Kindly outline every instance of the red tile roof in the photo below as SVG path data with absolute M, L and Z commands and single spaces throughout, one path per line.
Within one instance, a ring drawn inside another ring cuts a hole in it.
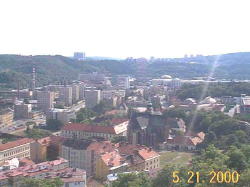
M 109 141 L 102 141 L 100 142 L 93 142 L 88 146 L 87 150 L 92 150 L 96 152 L 94 153 L 100 154 L 102 153 L 111 152 L 115 150 L 115 148 L 114 144 L 113 144 Z
M 140 149 L 138 152 L 141 157 L 145 160 L 156 157 L 157 157 L 161 156 L 156 152 L 153 150 L 149 148 L 143 148 L 145 149 Z
M 43 137 L 45 138 L 38 139 L 37 142 L 43 145 L 49 145 L 51 141 L 51 138 L 49 137 Z
M 22 145 L 33 142 L 35 140 L 27 138 L 23 138 L 18 140 L 10 142 L 9 142 L 5 144 L 1 144 L 0 147 L 0 151 L 2 151 L 16 147 Z
M 113 125 L 117 125 L 127 121 L 129 121 L 129 119 L 127 118 L 113 118 L 111 121 L 112 126 Z
M 116 134 L 115 129 L 114 131 L 114 127 L 110 126 L 102 126 L 92 125 L 76 123 L 70 123 L 66 125 L 62 128 L 62 130 L 73 131 L 77 131 L 92 132 L 99 133 L 112 134 Z
M 110 167 L 114 167 L 119 166 L 123 163 L 121 163 L 122 158 L 118 152 L 114 151 L 112 152 L 103 154 L 101 157 L 101 158 L 106 165 Z

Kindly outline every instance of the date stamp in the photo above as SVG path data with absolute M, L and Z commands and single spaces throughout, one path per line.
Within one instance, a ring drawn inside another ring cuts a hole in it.
M 200 172 L 196 172 L 190 171 L 187 172 L 187 180 L 185 181 L 181 181 L 181 179 L 179 176 L 179 171 L 174 171 L 172 174 L 173 179 L 172 182 L 176 184 L 182 182 L 184 182 L 188 184 L 201 183 L 205 183 L 214 184 L 218 183 L 220 184 L 224 183 L 229 184 L 236 184 L 238 183 L 240 178 L 240 174 L 236 171 L 224 171 L 226 172 L 220 171 L 213 171 L 209 172 L 208 176 L 202 176 L 206 178 L 207 178 L 207 180 L 201 179 L 201 177 Z

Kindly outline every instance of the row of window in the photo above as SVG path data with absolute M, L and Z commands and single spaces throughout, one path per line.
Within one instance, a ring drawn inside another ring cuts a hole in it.
M 159 167 L 158 163 L 155 167 L 155 165 L 148 168 L 146 168 L 146 170 L 158 168 Z
M 64 131 L 66 136 L 68 136 L 70 134 L 75 134 L 79 136 L 94 136 L 105 137 L 110 138 L 114 135 L 102 133 L 89 132 L 79 131 L 74 132 L 72 131 Z
M 29 146 L 25 146 L 25 147 L 18 148 L 14 150 L 10 151 L 9 151 L 6 153 L 4 153 L 4 157 L 8 157 L 19 153 L 24 151 L 29 150 L 30 147 Z
M 158 162 L 158 158 L 156 159 L 155 159 L 152 161 L 150 161 L 150 165 L 153 163 Z M 148 167 L 148 162 L 146 164 Z

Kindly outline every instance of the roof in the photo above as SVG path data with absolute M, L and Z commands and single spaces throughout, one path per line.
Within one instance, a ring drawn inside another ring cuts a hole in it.
M 51 141 L 51 137 L 46 137 L 44 138 L 38 139 L 37 142 L 43 145 L 49 145 Z
M 127 118 L 113 118 L 111 121 L 112 126 L 113 125 L 117 125 L 128 121 L 130 120 Z
M 62 129 L 62 130 L 73 131 L 77 131 L 92 132 L 101 133 L 112 134 L 116 134 L 114 127 L 110 126 L 104 126 L 92 125 L 77 123 L 72 123 L 65 125 Z
M 94 142 L 92 142 L 87 148 L 88 150 L 92 150 L 96 152 L 98 154 L 104 153 L 106 152 L 110 152 L 114 151 L 114 144 L 113 144 L 109 141 L 99 141 L 101 142 L 96 141 Z
M 156 157 L 157 157 L 161 156 L 156 152 L 150 148 L 143 148 L 145 149 L 140 149 L 138 152 L 141 157 L 145 160 Z
M 188 133 L 184 136 L 177 136 L 172 139 L 170 139 L 169 138 L 168 143 L 172 144 L 170 143 L 181 145 L 194 145 L 194 146 L 198 144 L 203 142 L 205 137 L 205 133 L 201 132 L 197 133 L 197 134 L 190 132 Z
M 5 144 L 1 144 L 0 147 L 0 151 L 2 151 L 13 148 L 19 146 L 30 143 L 34 141 L 35 140 L 27 138 L 23 138 L 15 141 L 9 142 Z
M 72 139 L 68 139 L 64 141 L 63 144 L 64 146 L 71 147 L 78 150 L 81 149 L 85 149 L 83 150 L 87 149 L 87 147 L 91 144 L 92 140 L 86 140 L 88 139 L 84 140 Z
M 28 165 L 13 169 L 14 170 L 4 171 L 0 172 L 0 178 L 1 180 L 7 178 L 8 178 L 16 176 L 27 177 L 31 177 L 42 176 L 42 178 L 54 178 L 59 177 L 65 182 L 76 182 L 85 181 L 84 176 L 86 173 L 85 171 L 80 169 L 74 168 L 69 168 L 68 165 L 68 161 L 64 159 L 60 158 L 60 159 L 52 161 L 45 162 L 37 164 Z M 60 166 L 60 167 L 57 166 L 61 165 Z
M 102 155 L 101 154 L 101 158 L 106 165 L 110 167 L 116 167 L 122 165 L 121 161 L 123 160 L 123 159 L 120 154 L 116 151 L 111 152 L 107 153 L 106 153 Z

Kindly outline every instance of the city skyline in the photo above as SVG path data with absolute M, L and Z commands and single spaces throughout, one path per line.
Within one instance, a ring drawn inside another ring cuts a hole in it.
M 88 1 L 74 1 L 74 3 L 67 1 L 35 1 L 27 0 L 21 1 L 0 1 L 0 15 L 1 25 L 0 38 L 1 42 L 0 49 L 1 54 L 41 55 L 46 54 L 54 55 L 58 54 L 71 57 L 74 51 L 85 51 L 87 56 L 98 56 L 119 58 L 134 57 L 144 57 L 148 58 L 152 56 L 159 57 L 182 57 L 186 54 L 197 54 L 208 55 L 246 51 L 250 51 L 250 38 L 248 37 L 250 28 L 246 23 L 250 13 L 247 9 L 249 4 L 247 1 L 202 1 L 195 0 L 185 1 L 181 0 L 175 1 L 124 1 L 116 1 L 112 0 L 102 1 L 96 0 Z

